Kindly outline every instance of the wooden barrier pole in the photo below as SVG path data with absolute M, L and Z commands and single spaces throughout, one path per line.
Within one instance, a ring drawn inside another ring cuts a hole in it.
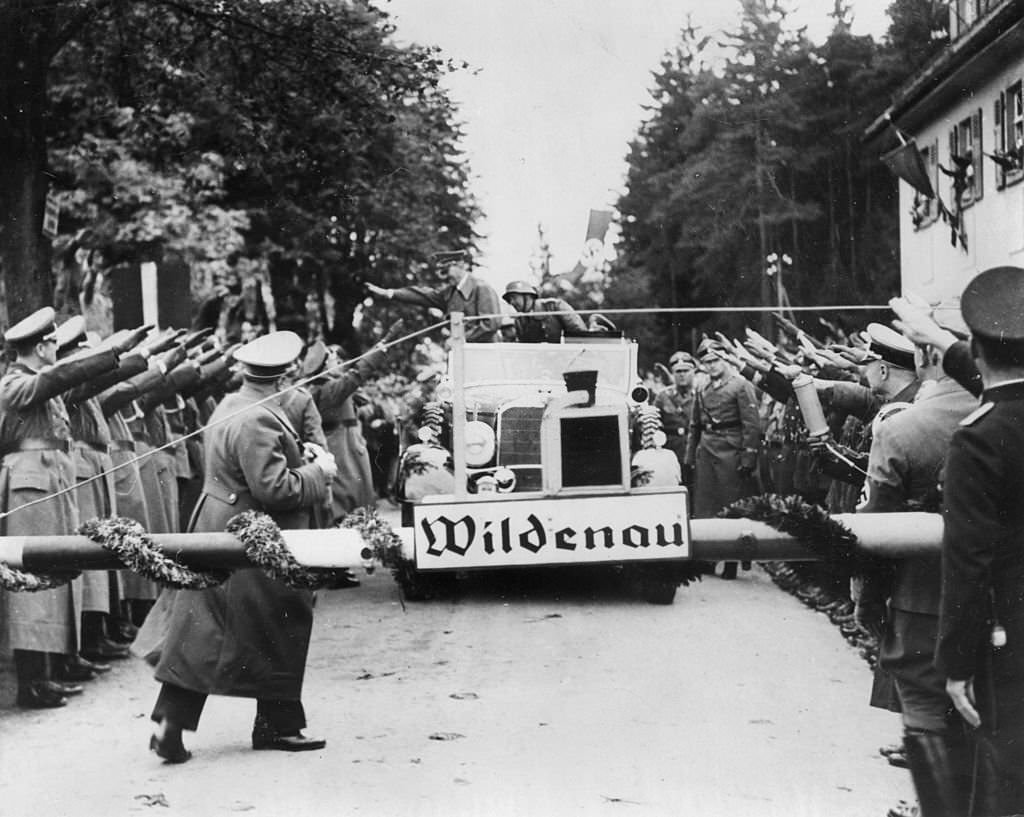
M 14 568 L 36 573 L 76 570 L 115 569 L 125 567 L 117 557 L 86 537 L 78 535 L 34 536 L 0 537 L 0 561 Z M 299 563 L 307 567 L 340 568 L 360 565 L 373 557 L 361 536 L 356 530 L 332 528 L 317 530 L 281 530 L 282 537 L 289 550 Z M 230 533 L 149 534 L 149 538 L 168 556 L 194 569 L 234 569 L 254 566 L 246 558 L 243 544 Z
M 711 561 L 781 561 L 818 560 L 818 555 L 787 534 L 778 532 L 767 524 L 749 519 L 690 519 L 692 559 Z M 942 535 L 942 517 L 938 514 L 910 512 L 879 514 L 839 514 L 833 517 L 856 535 L 859 547 L 870 554 L 895 558 L 938 553 Z M 117 558 L 84 536 L 0 537 L 0 560 L 14 568 L 41 573 L 65 570 L 112 569 L 124 567 Z M 339 568 L 356 566 L 372 560 L 372 553 L 358 532 L 352 529 L 282 530 L 282 537 L 297 561 L 308 567 Z M 195 569 L 235 569 L 251 566 L 238 539 L 227 533 L 191 533 L 187 534 L 150 534 L 150 538 L 169 556 Z M 399 529 L 407 558 L 413 557 L 412 529 Z

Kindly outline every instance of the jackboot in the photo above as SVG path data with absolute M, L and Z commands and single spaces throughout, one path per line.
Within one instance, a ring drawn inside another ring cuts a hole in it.
M 971 771 L 966 743 L 961 737 L 936 733 L 907 731 L 904 736 L 905 753 L 918 799 L 921 817 L 962 817 L 967 814 L 970 794 Z

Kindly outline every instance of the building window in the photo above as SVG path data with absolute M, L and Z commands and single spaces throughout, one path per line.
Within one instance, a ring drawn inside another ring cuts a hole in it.
M 911 213 L 913 225 L 917 229 L 922 229 L 934 223 L 939 218 L 939 209 L 937 201 L 923 196 L 919 192 L 915 192 Z M 920 149 L 921 155 L 934 191 L 939 191 L 938 166 L 938 140 L 934 140 L 932 143 Z
M 950 197 L 959 207 L 967 206 L 982 197 L 982 155 L 981 132 L 982 124 L 981 111 L 979 110 L 971 116 L 962 120 L 950 131 L 949 138 L 950 167 L 943 168 L 943 172 L 950 177 Z
M 1024 98 L 1022 98 L 1022 83 L 1018 81 L 1008 89 L 1006 97 L 1006 140 L 1004 149 L 1013 164 L 1007 175 L 1007 182 L 1020 180 L 1024 174 L 1024 117 Z

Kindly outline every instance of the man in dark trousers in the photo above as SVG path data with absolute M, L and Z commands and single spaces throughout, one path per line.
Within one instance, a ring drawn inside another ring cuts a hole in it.
M 938 627 L 940 584 L 940 561 L 938 554 L 904 558 L 893 563 L 891 574 L 874 573 L 863 580 L 857 619 L 871 631 L 880 635 L 879 665 L 895 682 L 904 729 L 904 748 L 918 798 L 921 817 L 945 817 L 967 813 L 970 769 L 962 727 L 945 692 L 945 679 L 933 668 L 934 648 Z M 916 374 L 921 385 L 912 405 L 874 424 L 865 483 L 865 502 L 858 512 L 885 513 L 915 510 L 938 512 L 940 476 L 953 434 L 961 420 L 977 407 L 977 400 L 942 371 L 942 352 L 929 346 L 915 350 Z
M 439 287 L 409 286 L 396 289 L 383 288 L 370 283 L 365 284 L 367 291 L 375 298 L 437 309 L 447 316 L 454 312 L 461 312 L 468 318 L 479 316 L 490 316 L 479 320 L 466 321 L 465 337 L 468 342 L 493 342 L 497 340 L 502 318 L 500 301 L 496 291 L 478 276 L 472 273 L 472 268 L 464 253 L 459 252 L 451 254 L 443 260 L 448 283 Z
M 716 341 L 704 340 L 698 349 L 698 355 L 708 374 L 708 381 L 696 391 L 685 463 L 694 469 L 695 488 L 693 514 L 695 518 L 713 518 L 721 509 L 743 497 L 758 493 L 754 477 L 761 440 L 761 424 L 756 393 L 753 386 L 743 378 L 716 352 L 723 347 Z M 735 579 L 737 572 L 736 562 L 726 562 L 722 578 Z
M 168 762 L 181 764 L 191 757 L 182 744 L 182 730 L 195 731 L 208 694 L 257 698 L 257 714 L 252 733 L 252 748 L 301 751 L 321 749 L 326 741 L 304 737 L 305 719 L 301 691 L 312 624 L 313 594 L 270 579 L 261 569 L 239 569 L 221 586 L 201 591 L 178 591 L 174 597 L 155 676 L 163 684 L 151 716 L 158 725 L 149 747 Z M 325 501 L 336 466 L 332 457 L 322 448 L 307 462 L 300 434 L 276 399 L 278 383 L 302 350 L 302 340 L 292 332 L 278 332 L 258 338 L 235 351 L 235 359 L 244 365 L 245 379 L 240 391 L 226 397 L 215 411 L 205 435 L 205 483 L 191 523 L 192 531 L 223 531 L 229 519 L 248 509 L 268 513 L 282 529 L 312 528 L 315 510 Z
M 971 334 L 971 350 L 984 383 L 983 405 L 963 420 L 953 438 L 945 472 L 940 621 L 936 664 L 954 704 L 971 729 L 976 746 L 975 815 L 1004 815 L 1024 813 L 1024 308 L 1024 268 L 1004 266 L 983 271 L 967 286 L 961 298 L 961 312 Z

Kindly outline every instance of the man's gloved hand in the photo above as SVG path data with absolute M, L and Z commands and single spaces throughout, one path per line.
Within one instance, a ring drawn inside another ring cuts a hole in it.
M 112 348 L 119 355 L 123 355 L 130 351 L 140 344 L 149 334 L 154 327 L 152 324 L 147 324 L 128 331 L 114 342 Z
M 181 342 L 186 349 L 190 349 L 203 343 L 208 337 L 214 333 L 214 329 L 209 327 L 195 330 L 185 335 Z
M 380 341 L 381 344 L 386 344 L 391 342 L 402 335 L 405 330 L 404 320 L 400 319 L 392 324 Z
M 737 473 L 741 479 L 748 479 L 752 477 L 754 473 L 754 467 L 749 465 L 740 465 L 737 469 Z
M 188 355 L 187 349 L 182 345 L 178 344 L 155 359 L 164 367 L 165 372 L 173 370 L 187 359 Z
M 306 442 L 304 446 L 305 453 L 312 463 L 320 468 L 326 477 L 333 479 L 337 475 L 338 467 L 334 455 L 316 443 Z
M 139 347 L 148 351 L 150 355 L 156 355 L 170 350 L 181 336 L 185 334 L 187 330 L 181 329 L 168 329 L 153 335 L 146 339 Z

